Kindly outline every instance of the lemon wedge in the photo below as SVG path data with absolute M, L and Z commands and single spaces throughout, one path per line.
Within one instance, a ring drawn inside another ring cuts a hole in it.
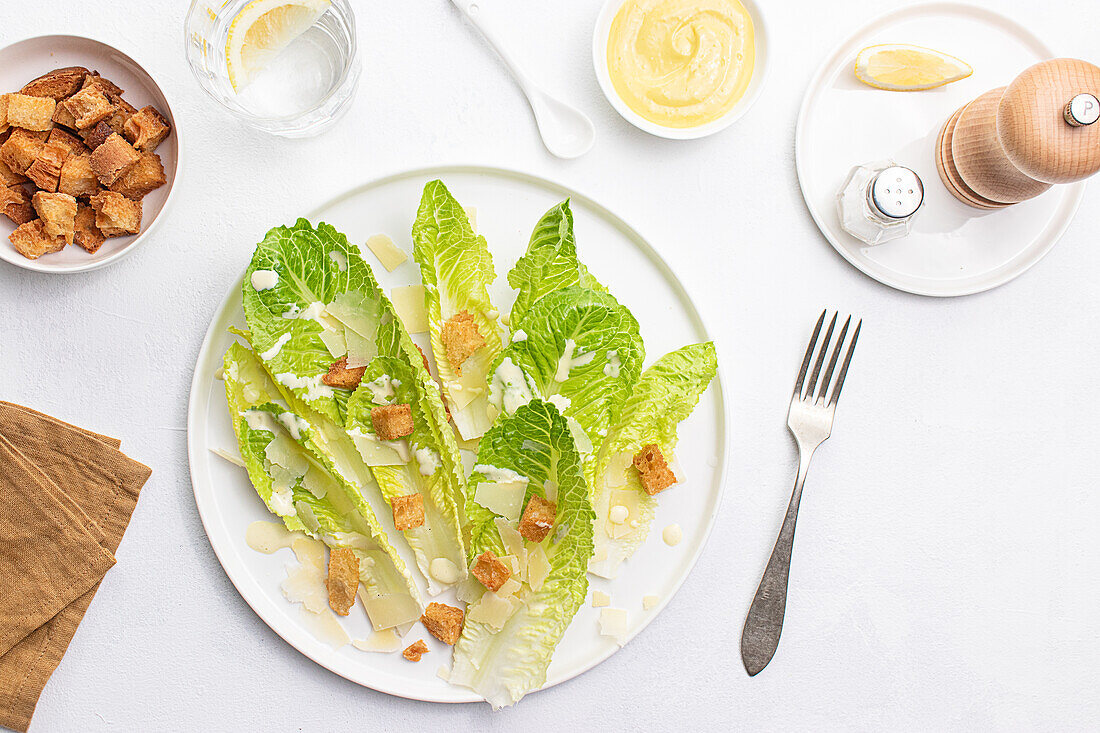
M 973 72 L 973 68 L 958 58 L 927 48 L 903 44 L 884 44 L 866 47 L 859 52 L 855 65 L 855 75 L 862 82 L 878 89 L 894 91 L 913 91 L 931 89 L 969 77 Z
M 228 32 L 226 47 L 226 59 L 229 78 L 234 91 L 240 91 L 288 45 L 313 25 L 330 6 L 332 0 L 254 0 L 239 12 L 232 22 Z

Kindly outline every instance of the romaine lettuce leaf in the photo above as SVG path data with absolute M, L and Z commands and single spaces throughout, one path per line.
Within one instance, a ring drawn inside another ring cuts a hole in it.
M 403 561 L 387 540 L 375 514 L 358 489 L 340 475 L 318 443 L 317 425 L 288 407 L 255 353 L 235 342 L 224 356 L 226 397 L 242 457 L 254 487 L 269 509 L 282 519 L 289 530 L 303 531 L 333 548 L 348 547 L 359 557 L 361 578 L 360 596 L 375 629 L 388 628 L 415 621 L 421 612 L 420 596 Z
M 655 511 L 658 497 L 648 495 L 642 488 L 636 471 L 630 466 L 633 455 L 645 445 L 657 444 L 668 461 L 672 459 L 677 441 L 677 428 L 691 413 L 717 372 L 717 361 L 713 343 L 707 342 L 683 347 L 663 356 L 643 372 L 623 409 L 621 418 L 609 434 L 597 460 L 592 495 L 597 517 L 595 528 L 595 554 L 588 570 L 601 577 L 614 578 L 620 565 L 646 540 Z M 638 521 L 637 526 L 611 524 L 608 519 L 610 507 L 617 504 L 628 506 L 631 522 Z
M 467 569 L 461 530 L 464 514 L 464 496 L 461 486 L 462 467 L 457 454 L 445 448 L 441 431 L 451 432 L 439 426 L 432 416 L 432 406 L 416 376 L 417 370 L 399 358 L 377 357 L 369 363 L 360 385 L 348 401 L 346 426 L 357 445 L 362 444 L 373 450 L 378 444 L 371 418 L 371 408 L 388 404 L 410 404 L 415 429 L 394 452 L 394 458 L 369 467 L 384 497 L 391 506 L 396 497 L 417 494 L 423 496 L 425 520 L 424 526 L 404 531 L 405 538 L 415 554 L 418 566 L 429 583 L 429 592 L 434 595 L 465 578 Z
M 478 464 L 516 473 L 528 479 L 526 498 L 537 493 L 557 501 L 556 525 L 547 538 L 537 545 L 520 539 L 525 550 L 544 552 L 550 568 L 548 576 L 535 580 L 537 591 L 527 577 L 514 595 L 514 610 L 499 630 L 489 623 L 467 617 L 460 640 L 456 644 L 450 682 L 474 689 L 495 708 L 514 704 L 527 693 L 542 686 L 554 650 L 587 594 L 586 564 L 592 553 L 592 524 L 594 517 L 580 463 L 580 458 L 565 420 L 552 404 L 535 399 L 511 415 L 500 418 L 479 443 Z M 502 525 L 512 539 L 503 539 L 501 519 L 483 510 L 478 521 L 472 521 L 472 554 L 490 550 L 499 556 L 518 537 L 513 524 Z M 479 604 L 494 594 L 484 590 Z M 485 480 L 475 472 L 473 481 Z
M 426 184 L 412 232 L 414 244 L 413 255 L 419 265 L 424 285 L 432 348 L 452 420 L 464 440 L 473 440 L 484 434 L 491 424 L 487 411 L 487 378 L 490 367 L 502 347 L 497 311 L 491 303 L 488 288 L 496 277 L 492 261 L 485 239 L 474 232 L 466 213 L 440 180 Z M 485 342 L 462 366 L 460 376 L 448 360 L 442 337 L 443 323 L 462 311 L 469 313 Z

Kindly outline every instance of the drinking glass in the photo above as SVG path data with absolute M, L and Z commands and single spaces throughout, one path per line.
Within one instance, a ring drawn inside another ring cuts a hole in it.
M 275 135 L 301 137 L 316 135 L 337 121 L 348 109 L 359 83 L 360 67 L 357 51 L 354 13 L 348 0 L 333 0 L 317 22 L 288 45 L 241 90 L 234 90 L 229 77 L 226 51 L 229 31 L 234 19 L 252 0 L 193 0 L 185 21 L 187 59 L 200 86 L 235 117 L 256 128 Z

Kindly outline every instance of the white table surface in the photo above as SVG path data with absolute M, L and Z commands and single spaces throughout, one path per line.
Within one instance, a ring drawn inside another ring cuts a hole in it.
M 1100 267 L 1100 191 L 1094 186 L 1064 240 L 1034 269 L 1006 287 L 962 299 L 934 300 L 895 292 L 857 273 L 828 246 L 805 211 L 793 167 L 793 125 L 805 85 L 826 51 L 885 4 L 873 0 L 771 1 L 772 75 L 754 111 L 725 133 L 692 143 L 657 140 L 627 125 L 602 98 L 590 64 L 590 33 L 599 2 L 509 3 L 493 0 L 515 31 L 518 52 L 550 89 L 565 92 L 594 119 L 600 139 L 587 157 L 563 163 L 544 152 L 523 99 L 485 46 L 444 0 L 356 1 L 366 71 L 353 111 L 325 136 L 301 142 L 269 138 L 238 125 L 199 91 L 181 54 L 185 3 L 67 2 L 20 3 L 17 22 L 0 24 L 0 44 L 40 33 L 83 33 L 115 44 L 140 60 L 170 93 L 186 147 L 186 175 L 155 240 L 117 266 L 78 276 L 48 276 L 0 266 L 0 396 L 122 439 L 125 451 L 154 469 L 109 574 L 39 704 L 31 730 L 525 730 L 550 724 L 568 731 L 598 720 L 609 730 L 729 729 L 1082 729 L 1100 720 L 1100 532 L 1096 471 L 1100 394 L 1100 311 L 1095 284 Z M 494 715 L 485 704 L 450 707 L 392 698 L 349 683 L 307 660 L 270 631 L 245 604 L 220 568 L 198 520 L 186 460 L 185 411 L 193 365 L 210 316 L 267 227 L 291 220 L 349 185 L 408 168 L 456 161 L 502 165 L 549 176 L 596 198 L 640 228 L 675 264 L 714 328 L 732 400 L 731 473 L 717 525 L 700 563 L 666 611 L 625 648 L 591 672 Z M 739 662 L 739 631 L 789 498 L 797 457 L 783 420 L 789 392 L 813 320 L 825 305 L 863 316 L 864 329 L 831 439 L 816 456 L 802 505 L 784 635 L 777 656 L 760 676 L 749 680 Z M 1061 54 L 1096 60 L 1096 0 L 983 0 L 1034 29 Z

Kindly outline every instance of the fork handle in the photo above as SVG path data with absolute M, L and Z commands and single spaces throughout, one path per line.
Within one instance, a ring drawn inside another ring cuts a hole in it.
M 791 499 L 776 542 L 746 618 L 741 639 L 741 651 L 743 663 L 749 676 L 755 676 L 770 662 L 778 646 L 784 618 L 789 574 L 796 523 L 802 491 L 808 469 L 812 451 L 800 450 L 800 465 Z

